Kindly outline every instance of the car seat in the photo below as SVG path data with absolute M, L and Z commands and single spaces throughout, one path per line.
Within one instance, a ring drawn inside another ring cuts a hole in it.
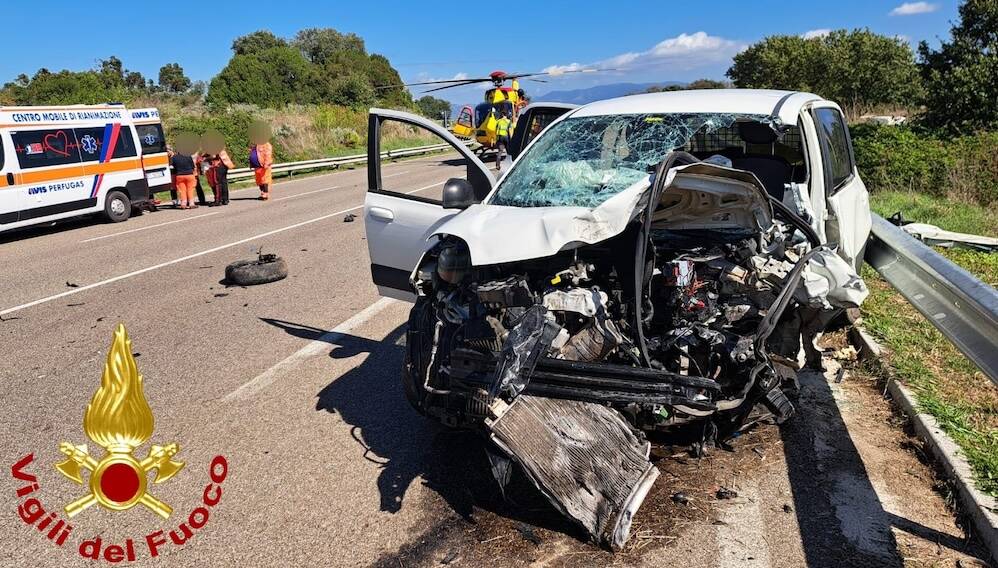
M 785 190 L 785 184 L 791 181 L 792 173 L 792 167 L 786 159 L 772 154 L 748 153 L 732 157 L 732 166 L 737 169 L 749 171 L 755 174 L 771 196 L 782 201 Z M 772 145 L 778 138 L 777 133 L 768 125 L 757 122 L 738 122 L 737 126 L 740 138 L 749 145 Z

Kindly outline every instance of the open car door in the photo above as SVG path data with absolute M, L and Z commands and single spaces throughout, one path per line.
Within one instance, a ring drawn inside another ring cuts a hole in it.
M 461 141 L 440 125 L 426 118 L 406 112 L 373 108 L 369 114 L 368 151 L 368 191 L 365 198 L 364 217 L 373 280 L 381 295 L 411 301 L 416 298 L 409 282 L 411 274 L 422 255 L 432 244 L 426 240 L 442 222 L 459 213 L 461 209 L 446 209 L 441 199 L 444 183 L 451 178 L 465 178 L 471 185 L 477 202 L 485 198 L 495 185 L 495 178 L 489 170 Z M 406 147 L 424 147 L 440 144 L 441 150 L 426 157 L 422 154 L 408 153 L 420 158 L 391 164 L 391 160 L 406 156 Z
M 838 254 L 858 272 L 863 261 L 864 250 L 872 225 L 868 191 L 857 171 L 851 140 L 844 116 L 838 106 L 828 101 L 819 101 L 811 105 L 809 119 L 813 121 L 820 151 L 820 161 L 813 170 L 819 173 L 825 200 L 824 232 L 827 242 L 838 244 Z
M 508 154 L 511 159 L 515 159 L 530 142 L 534 138 L 550 124 L 555 120 L 566 113 L 576 108 L 580 105 L 564 103 L 549 103 L 541 102 L 530 104 L 521 110 L 517 119 L 517 123 L 511 138 Z

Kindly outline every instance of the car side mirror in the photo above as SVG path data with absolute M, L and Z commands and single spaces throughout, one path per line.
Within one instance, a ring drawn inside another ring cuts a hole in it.
M 446 209 L 464 209 L 478 202 L 476 198 L 474 189 L 470 182 L 461 178 L 450 178 L 445 182 L 442 192 L 442 206 Z

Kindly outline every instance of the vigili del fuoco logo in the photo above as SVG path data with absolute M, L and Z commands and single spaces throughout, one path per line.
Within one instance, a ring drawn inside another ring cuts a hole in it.
M 29 472 L 35 454 L 26 454 L 11 467 L 12 476 L 24 484 L 16 490 L 19 517 L 56 545 L 63 548 L 70 539 L 75 526 L 68 522 L 96 504 L 111 511 L 126 511 L 138 505 L 168 520 L 174 510 L 150 491 L 150 474 L 154 485 L 168 481 L 183 469 L 185 464 L 174 459 L 180 448 L 177 443 L 150 446 L 144 458 L 136 455 L 136 451 L 154 435 L 154 416 L 143 392 L 143 377 L 139 374 L 129 338 L 123 325 L 119 324 L 109 351 L 99 387 L 84 411 L 83 430 L 87 437 L 104 451 L 92 453 L 87 444 L 60 443 L 59 450 L 67 457 L 54 467 L 71 481 L 86 488 L 86 493 L 63 507 L 64 520 L 57 511 L 48 511 L 38 497 L 40 487 L 36 476 Z M 100 536 L 80 541 L 78 551 L 81 557 L 115 563 L 123 560 L 134 561 L 143 556 L 157 557 L 166 545 L 181 546 L 208 522 L 211 508 L 219 503 L 222 493 L 222 484 L 228 473 L 228 463 L 222 455 L 214 456 L 209 468 L 210 483 L 204 488 L 201 505 L 193 509 L 185 520 L 166 534 L 159 529 L 136 539 L 128 538 L 121 544 L 104 543 Z

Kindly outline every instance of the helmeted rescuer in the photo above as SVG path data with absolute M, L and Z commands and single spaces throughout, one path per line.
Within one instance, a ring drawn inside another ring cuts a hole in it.
M 249 162 L 255 173 L 255 181 L 260 190 L 260 200 L 269 200 L 269 191 L 272 180 L 272 174 L 273 152 L 271 143 L 267 142 L 255 143 L 250 146 Z
M 510 142 L 510 137 L 512 129 L 512 121 L 507 113 L 503 113 L 496 122 L 497 150 L 496 160 L 497 168 L 500 167 L 501 161 L 505 155 Z

